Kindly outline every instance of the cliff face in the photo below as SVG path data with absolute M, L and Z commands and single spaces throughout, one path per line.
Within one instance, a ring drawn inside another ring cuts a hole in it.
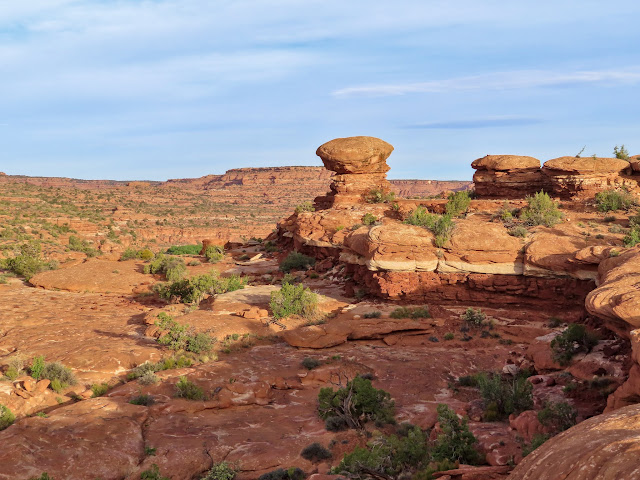
M 427 180 L 389 180 L 392 188 L 396 195 L 403 198 L 436 196 L 444 192 L 445 193 L 468 190 L 472 188 L 474 182 L 466 181 L 449 181 Z

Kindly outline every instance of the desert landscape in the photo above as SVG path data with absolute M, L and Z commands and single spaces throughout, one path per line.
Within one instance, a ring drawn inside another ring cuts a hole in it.
M 470 479 L 635 478 L 640 389 L 638 357 L 638 290 L 640 162 L 639 158 L 561 157 L 544 162 L 527 156 L 489 155 L 473 160 L 474 182 L 387 181 L 392 145 L 371 136 L 330 140 L 316 151 L 325 166 L 229 170 L 225 175 L 161 182 L 92 181 L 0 175 L 2 273 L 0 277 L 0 330 L 1 479 L 326 479 L 357 478 Z

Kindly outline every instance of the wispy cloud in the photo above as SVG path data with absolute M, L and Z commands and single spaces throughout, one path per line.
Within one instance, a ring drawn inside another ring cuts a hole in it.
M 339 97 L 366 96 L 393 96 L 417 93 L 437 93 L 476 90 L 491 90 L 522 89 L 542 87 L 563 87 L 584 84 L 592 84 L 613 85 L 626 84 L 631 85 L 640 83 L 640 68 L 623 70 L 580 71 L 565 73 L 537 70 L 521 70 L 452 78 L 425 82 L 376 85 L 368 85 L 349 87 L 334 91 L 333 95 Z
M 403 128 L 410 129 L 475 129 L 499 127 L 511 127 L 533 125 L 543 123 L 543 120 L 538 118 L 509 116 L 501 116 L 497 117 L 491 117 L 475 119 L 464 119 L 418 124 L 407 125 Z

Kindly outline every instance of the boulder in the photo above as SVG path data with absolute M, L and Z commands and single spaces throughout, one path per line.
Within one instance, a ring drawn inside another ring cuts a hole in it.
M 539 159 L 527 156 L 505 155 L 488 155 L 474 161 L 471 165 L 476 171 L 473 178 L 476 194 L 481 197 L 516 198 L 523 198 L 547 187 L 546 180 L 541 171 Z
M 393 146 L 378 138 L 365 136 L 355 136 L 357 137 L 337 138 L 322 145 L 317 149 L 316 153 L 322 160 L 326 168 L 339 174 L 386 173 L 389 169 L 386 160 L 394 150 Z

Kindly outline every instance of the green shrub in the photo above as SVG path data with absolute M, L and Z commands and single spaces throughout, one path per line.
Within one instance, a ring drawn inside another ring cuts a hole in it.
M 163 359 L 156 363 L 146 362 L 132 369 L 127 375 L 128 380 L 138 379 L 142 380 L 144 378 L 154 374 L 155 372 L 180 368 L 185 368 L 192 365 L 192 360 L 186 356 L 181 355 Z M 154 381 L 149 384 L 158 382 Z
M 316 368 L 322 364 L 316 359 L 311 357 L 306 357 L 302 360 L 301 364 L 303 367 L 309 370 L 314 370 L 312 369 Z
M 11 410 L 4 405 L 0 404 L 0 430 L 4 430 L 14 423 L 15 419 L 15 415 L 11 411 Z
M 155 402 L 154 398 L 150 395 L 146 394 L 141 394 L 132 398 L 129 402 L 130 404 L 142 406 L 150 406 L 154 404 Z
M 304 480 L 306 477 L 305 473 L 299 468 L 295 467 L 290 468 L 285 470 L 286 469 L 279 468 L 273 471 L 264 474 L 259 477 L 258 476 L 258 480 Z
M 55 386 L 58 385 L 60 390 L 65 388 L 71 385 L 75 385 L 77 382 L 76 378 L 71 369 L 58 362 L 46 362 L 39 378 L 50 380 L 52 389 L 56 390 Z
M 198 303 L 207 295 L 219 294 L 244 288 L 247 282 L 246 277 L 241 277 L 235 274 L 228 277 L 220 277 L 218 272 L 213 271 L 210 273 L 192 277 L 188 279 L 179 280 L 172 283 L 157 286 L 156 290 L 161 298 L 171 301 L 176 300 L 184 303 L 193 304 Z
M 40 257 L 41 247 L 40 243 L 34 242 L 20 245 L 20 253 L 15 257 L 5 259 L 3 263 L 5 268 L 11 271 L 17 275 L 21 276 L 28 280 L 33 276 L 40 272 L 57 268 L 57 262 L 53 261 L 47 261 Z
M 546 192 L 541 191 L 533 195 L 527 197 L 528 206 L 522 209 L 520 215 L 520 219 L 528 226 L 545 225 L 543 226 L 552 227 L 560 221 L 563 215 L 558 209 L 557 203 L 552 200 Z
M 30 373 L 32 377 L 36 380 L 42 379 L 42 374 L 46 363 L 43 356 L 35 356 L 30 367 Z
M 331 417 L 337 417 L 343 420 L 349 428 L 362 429 L 364 424 L 371 419 L 378 424 L 393 423 L 394 405 L 389 393 L 381 389 L 375 389 L 372 385 L 370 380 L 360 377 L 356 377 L 345 386 L 335 391 L 329 387 L 321 389 L 318 396 L 318 412 L 320 417 L 325 420 Z
M 362 218 L 361 220 L 364 225 L 370 226 L 375 224 L 378 220 L 378 218 L 374 215 L 370 213 L 366 213 Z
M 417 307 L 413 308 L 405 307 L 399 307 L 395 309 L 390 313 L 390 317 L 396 319 L 403 319 L 407 318 L 416 319 L 427 318 L 431 318 L 428 307 L 424 306 L 425 307 Z
M 199 255 L 202 249 L 202 244 L 196 244 L 195 245 L 191 245 L 173 246 L 169 247 L 166 251 L 167 254 L 172 255 Z
M 445 334 L 444 337 L 445 340 L 449 341 L 454 339 L 454 334 L 450 332 L 449 332 Z
M 190 400 L 205 400 L 205 395 L 203 389 L 187 379 L 185 376 L 180 376 L 178 381 L 176 385 L 176 397 L 189 399 Z
M 486 314 L 481 311 L 481 309 L 475 309 L 470 306 L 460 318 L 466 323 L 471 326 L 482 326 L 486 319 Z
M 490 374 L 488 375 L 484 373 L 476 376 L 477 385 L 483 398 L 485 409 L 484 421 L 492 421 L 502 419 L 507 417 L 512 413 L 520 413 L 533 407 L 532 384 L 523 376 L 519 376 L 511 378 L 502 376 L 498 374 Z
M 434 226 L 438 216 L 434 214 L 429 213 L 426 208 L 422 206 L 418 206 L 416 209 L 412 210 L 404 221 L 405 224 L 408 224 L 427 228 L 428 229 L 432 229 Z
M 386 192 L 382 189 L 371 189 L 364 195 L 366 203 L 384 203 L 393 202 L 395 199 L 395 192 Z
M 68 241 L 68 245 L 70 250 L 85 253 L 89 257 L 95 257 L 98 253 L 97 249 L 92 248 L 90 243 L 86 240 L 81 239 L 78 237 L 71 235 Z
M 315 209 L 312 203 L 308 201 L 305 201 L 295 207 L 295 213 L 298 214 L 304 212 L 313 212 L 316 210 Z
M 152 464 L 151 468 L 142 472 L 140 478 L 142 480 L 172 480 L 168 477 L 165 477 L 160 474 L 158 464 Z
M 232 480 L 236 477 L 237 469 L 227 462 L 215 463 L 205 476 L 200 479 L 202 480 Z
M 436 460 L 447 460 L 471 465 L 476 464 L 479 460 L 479 455 L 475 447 L 477 440 L 469 430 L 466 419 L 459 419 L 456 413 L 444 404 L 439 404 L 437 408 L 438 418 L 438 422 L 442 431 L 437 437 L 433 450 L 433 458 Z
M 376 318 L 380 318 L 383 312 L 375 310 L 377 311 L 373 311 L 364 313 L 363 317 L 367 319 Z
M 298 315 L 309 320 L 315 320 L 318 316 L 318 296 L 312 292 L 309 288 L 305 288 L 303 284 L 299 284 L 283 283 L 281 289 L 276 291 L 271 292 L 269 306 L 275 319 L 280 319 L 288 317 L 292 315 Z
M 358 447 L 351 453 L 346 455 L 337 467 L 333 469 L 332 473 L 345 475 L 349 478 L 366 479 L 370 478 L 383 479 L 410 478 L 423 478 L 412 475 L 427 468 L 430 460 L 430 456 L 426 436 L 418 427 L 413 427 L 408 431 L 406 436 L 400 437 L 393 435 L 386 437 L 380 436 L 371 441 L 366 448 Z
M 615 158 L 621 159 L 629 161 L 630 157 L 628 152 L 623 144 L 621 147 L 615 146 L 613 151 Z
M 305 255 L 296 251 L 291 251 L 283 261 L 280 266 L 280 270 L 286 273 L 290 272 L 292 270 L 302 270 L 314 265 L 316 261 L 315 258 Z
M 99 384 L 93 384 L 91 387 L 92 393 L 92 397 L 99 397 L 103 395 L 109 390 L 109 386 L 108 383 L 103 383 Z
M 568 429 L 576 424 L 577 412 L 573 406 L 566 402 L 560 402 L 556 403 L 547 403 L 544 408 L 538 412 L 538 419 L 544 426 L 551 427 L 556 432 L 560 432 Z
M 205 251 L 204 255 L 209 263 L 216 263 L 222 260 L 224 257 L 225 252 L 223 247 L 215 245 L 209 245 Z
M 448 201 L 445 207 L 445 213 L 453 217 L 459 216 L 467 212 L 471 200 L 468 191 L 459 191 L 457 192 L 451 192 L 448 196 Z
M 184 350 L 198 354 L 211 352 L 215 339 L 209 335 L 204 333 L 197 333 L 188 325 L 182 325 L 177 322 L 170 316 L 164 312 L 158 314 L 159 322 L 155 322 L 161 330 L 167 332 L 156 340 L 162 345 L 166 345 L 173 350 Z
M 49 476 L 47 472 L 43 472 L 40 476 L 36 477 L 32 477 L 28 480 L 53 480 L 53 478 Z
M 612 190 L 599 191 L 595 196 L 596 205 L 599 211 L 605 212 L 630 209 L 636 202 L 634 196 L 626 190 Z
M 144 273 L 149 274 L 158 274 L 156 273 L 164 274 L 166 279 L 171 282 L 175 282 L 181 280 L 185 275 L 187 271 L 185 263 L 183 259 L 179 257 L 169 257 L 159 253 L 149 264 L 144 266 Z
M 524 226 L 518 225 L 519 226 L 514 226 L 508 229 L 507 232 L 510 236 L 518 237 L 523 238 L 527 236 L 528 235 L 528 231 Z
M 630 230 L 628 234 L 623 238 L 623 244 L 627 247 L 632 247 L 640 243 L 640 226 L 634 225 Z
M 580 352 L 588 353 L 598 342 L 598 337 L 593 333 L 588 331 L 584 325 L 571 323 L 564 332 L 554 338 L 551 343 L 553 359 L 561 365 L 566 365 L 570 362 L 574 355 Z
M 546 442 L 551 436 L 544 434 L 535 434 L 530 444 L 523 447 L 522 452 L 522 456 L 525 457 Z
M 320 444 L 316 442 L 309 445 L 302 450 L 300 454 L 302 458 L 315 463 L 332 458 L 331 452 Z

